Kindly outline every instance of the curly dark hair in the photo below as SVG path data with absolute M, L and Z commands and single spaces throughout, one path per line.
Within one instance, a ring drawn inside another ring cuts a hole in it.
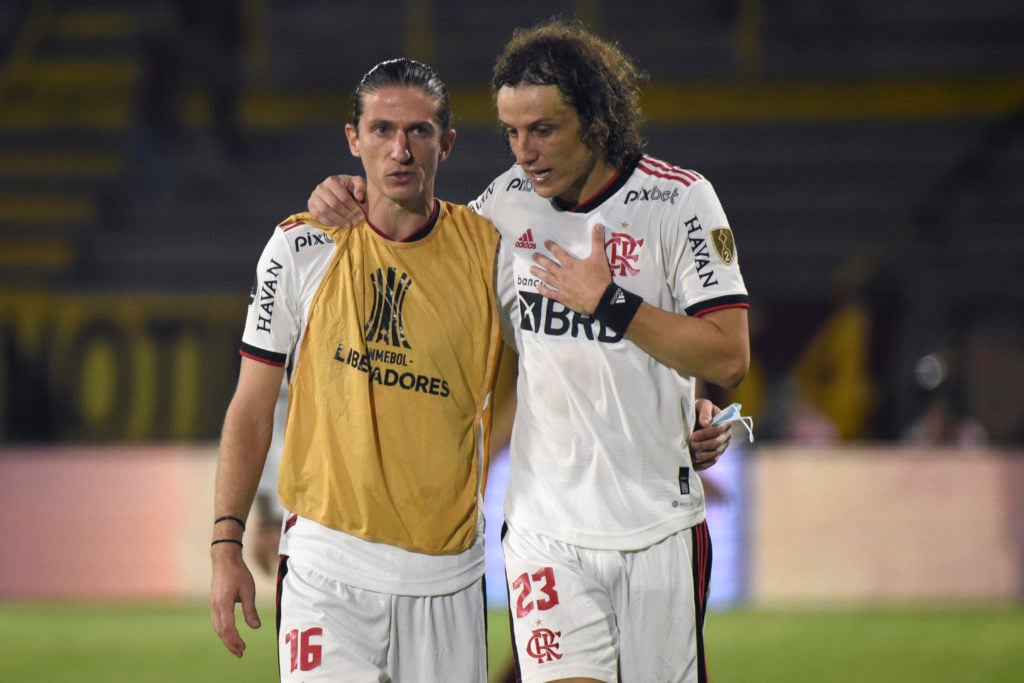
M 451 128 L 452 115 L 449 94 L 446 86 L 434 69 L 418 61 L 404 57 L 382 61 L 365 74 L 352 95 L 352 122 L 357 128 L 363 111 L 363 99 L 365 95 L 389 86 L 418 87 L 438 102 L 436 116 L 443 135 Z
M 578 21 L 553 20 L 535 27 L 517 29 L 495 63 L 492 81 L 492 93 L 495 97 L 502 86 L 537 85 L 555 85 L 578 114 L 582 128 L 581 139 L 594 152 L 603 152 L 610 166 L 621 168 L 642 156 L 645 143 L 639 131 L 642 119 L 639 101 L 640 86 L 649 76 L 616 45 L 590 32 Z

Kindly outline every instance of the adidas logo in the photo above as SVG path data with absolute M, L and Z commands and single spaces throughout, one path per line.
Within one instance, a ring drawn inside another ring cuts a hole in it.
M 538 248 L 533 238 L 532 229 L 527 229 L 514 243 L 514 248 L 526 249 L 530 249 L 532 250 Z
M 610 301 L 610 305 L 615 305 L 625 303 L 626 298 L 622 289 L 618 287 L 615 292 Z

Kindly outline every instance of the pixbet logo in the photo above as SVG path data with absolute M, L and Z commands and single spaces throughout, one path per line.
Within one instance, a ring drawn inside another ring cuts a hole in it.
M 531 180 L 522 178 L 512 178 L 506 187 L 506 191 L 518 190 L 524 192 L 533 192 L 533 184 Z
M 298 236 L 295 241 L 295 253 L 300 252 L 303 248 L 313 246 L 319 246 L 329 244 L 333 244 L 333 240 L 327 234 L 320 232 L 316 232 L 310 231 Z
M 649 189 L 643 188 L 639 190 L 630 190 L 625 197 L 624 204 L 628 204 L 633 201 L 666 201 L 674 205 L 676 197 L 678 197 L 679 191 L 677 187 L 670 192 L 657 187 Z

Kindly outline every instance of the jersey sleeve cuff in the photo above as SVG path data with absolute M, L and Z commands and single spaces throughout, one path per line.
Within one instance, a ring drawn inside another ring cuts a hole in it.
M 284 367 L 287 360 L 287 355 L 262 349 L 242 342 L 240 346 L 240 355 L 259 362 L 279 367 Z
M 685 309 L 686 314 L 692 317 L 697 317 L 718 310 L 730 308 L 749 308 L 749 300 L 746 294 L 731 295 L 718 297 L 699 302 L 690 306 Z

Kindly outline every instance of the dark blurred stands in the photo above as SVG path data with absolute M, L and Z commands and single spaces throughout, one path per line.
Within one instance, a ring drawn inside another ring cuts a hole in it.
M 449 198 L 467 202 L 510 161 L 494 131 L 486 83 L 494 56 L 514 27 L 574 13 L 618 42 L 652 74 L 645 98 L 651 154 L 703 173 L 714 182 L 737 234 L 745 273 L 757 307 L 774 334 L 790 328 L 788 340 L 764 345 L 783 370 L 838 299 L 853 293 L 870 301 L 878 312 L 876 341 L 897 349 L 875 369 L 891 373 L 952 329 L 980 303 L 1024 309 L 1024 123 L 1024 4 L 1014 0 L 934 1 L 672 0 L 638 3 L 526 0 L 498 5 L 451 0 L 351 3 L 324 0 L 269 0 L 242 2 L 245 95 L 237 112 L 242 141 L 224 141 L 211 126 L 210 61 L 177 61 L 179 117 L 160 118 L 160 80 L 169 66 L 153 61 L 153 44 L 181 29 L 176 3 L 115 0 L 56 1 L 6 4 L 3 12 L 6 53 L 0 112 L 0 244 L 6 282 L 56 288 L 244 291 L 268 231 L 289 212 L 302 210 L 311 187 L 330 172 L 355 170 L 342 134 L 348 95 L 360 75 L 379 59 L 406 53 L 435 64 L 452 88 L 459 136 L 454 156 L 440 170 L 439 192 Z M 183 43 L 188 54 L 203 50 L 195 36 Z

